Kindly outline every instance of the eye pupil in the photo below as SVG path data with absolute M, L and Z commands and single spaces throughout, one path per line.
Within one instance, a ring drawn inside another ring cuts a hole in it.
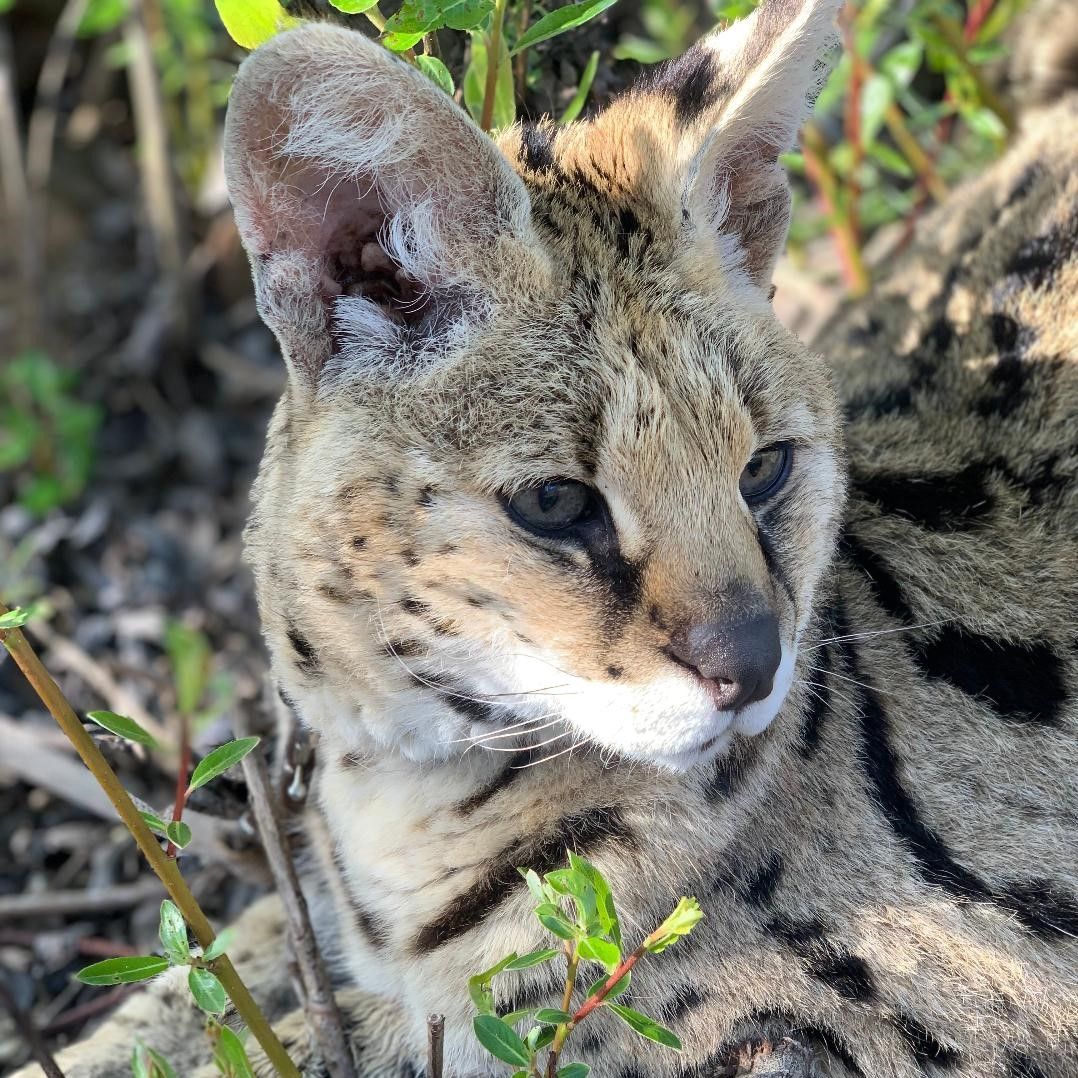
M 592 489 L 577 481 L 560 479 L 547 481 L 519 491 L 507 499 L 505 503 L 510 515 L 523 527 L 541 534 L 552 535 L 563 533 L 590 520 L 596 514 L 599 498 Z
M 557 504 L 560 498 L 561 494 L 559 483 L 549 482 L 539 488 L 537 496 L 537 503 L 540 510 L 545 514 L 551 512 Z
M 789 475 L 792 458 L 792 449 L 789 443 L 778 443 L 756 452 L 743 469 L 739 484 L 743 498 L 750 504 L 761 502 L 774 495 L 782 487 Z

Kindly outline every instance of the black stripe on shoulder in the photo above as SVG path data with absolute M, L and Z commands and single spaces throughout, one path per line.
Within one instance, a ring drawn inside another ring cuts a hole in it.
M 987 486 L 989 468 L 984 462 L 976 462 L 953 474 L 892 474 L 884 473 L 853 475 L 852 492 L 876 505 L 883 513 L 909 519 L 927 530 L 936 531 L 968 530 L 983 525 L 995 508 L 995 499 Z
M 567 848 L 587 855 L 608 841 L 616 841 L 624 847 L 635 845 L 635 838 L 617 806 L 591 808 L 563 817 L 551 831 L 540 837 L 517 840 L 489 859 L 484 872 L 467 891 L 454 898 L 436 918 L 422 927 L 413 940 L 413 951 L 426 954 L 479 926 L 515 889 L 525 886 L 517 867 L 530 867 L 541 875 L 554 870 L 564 862 Z
M 898 620 L 909 622 L 914 620 L 912 610 L 895 577 L 890 569 L 877 554 L 864 546 L 850 531 L 846 529 L 839 541 L 839 552 L 866 577 L 876 599 L 884 610 Z
M 997 902 L 1014 913 L 1017 918 L 1036 935 L 1044 939 L 1078 938 L 1078 898 L 1064 892 L 1046 880 L 1032 879 L 1006 883 L 997 887 Z
M 772 852 L 763 862 L 747 883 L 743 893 L 746 901 L 755 906 L 763 906 L 768 903 L 778 887 L 785 867 L 782 855 L 777 852 Z
M 895 1027 L 915 1057 L 922 1066 L 930 1063 L 939 1069 L 951 1069 L 959 1065 L 962 1055 L 955 1049 L 943 1044 L 917 1019 L 907 1014 L 895 1015 L 894 1021 Z
M 846 999 L 857 1002 L 869 1002 L 876 998 L 875 978 L 865 960 L 829 937 L 825 927 L 819 920 L 797 921 L 780 915 L 770 922 L 769 929 L 798 955 L 808 973 Z
M 459 816 L 468 816 L 484 806 L 499 794 L 508 788 L 524 773 L 522 765 L 530 759 L 531 755 L 527 750 L 510 755 L 507 762 L 491 780 L 455 805 L 454 810 Z
M 971 696 L 983 699 L 1004 719 L 1023 724 L 1058 725 L 1067 696 L 1062 659 L 1048 643 L 1038 640 L 1014 643 L 977 634 L 955 625 L 944 626 L 931 640 L 922 639 L 911 641 L 911 653 L 918 665 L 928 677 L 946 681 Z

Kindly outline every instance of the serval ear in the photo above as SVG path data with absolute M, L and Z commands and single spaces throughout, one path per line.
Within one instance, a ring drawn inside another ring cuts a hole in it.
M 778 156 L 794 148 L 798 133 L 828 72 L 828 55 L 836 39 L 834 20 L 842 0 L 765 0 L 751 15 L 703 39 L 684 55 L 662 66 L 633 94 L 664 110 L 663 122 L 677 146 L 675 154 L 680 175 L 680 211 L 692 243 L 713 248 L 717 240 L 723 269 L 743 272 L 755 286 L 766 291 L 789 228 L 791 193 Z
M 279 340 L 294 381 L 310 390 L 342 376 L 407 369 L 455 346 L 491 308 L 497 290 L 520 262 L 521 242 L 531 238 L 529 198 L 522 183 L 495 146 L 470 118 L 423 74 L 355 31 L 310 23 L 276 37 L 244 60 L 233 87 L 225 129 L 226 174 L 240 234 L 251 259 L 260 314 Z

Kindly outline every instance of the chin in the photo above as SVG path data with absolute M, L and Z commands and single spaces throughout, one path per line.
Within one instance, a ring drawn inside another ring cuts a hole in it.
M 737 735 L 752 737 L 761 734 L 778 715 L 792 684 L 796 657 L 796 647 L 784 644 L 771 691 L 764 699 L 732 712 L 716 710 L 707 693 L 686 677 L 677 673 L 629 690 L 620 690 L 614 700 L 609 698 L 609 687 L 579 694 L 564 711 L 566 721 L 605 753 L 680 773 L 727 753 Z

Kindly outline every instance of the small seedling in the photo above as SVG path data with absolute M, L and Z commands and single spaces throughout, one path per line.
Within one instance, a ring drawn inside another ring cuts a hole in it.
M 590 1068 L 584 1063 L 561 1064 L 560 1059 L 570 1035 L 590 1013 L 603 1007 L 643 1037 L 678 1051 L 682 1047 L 676 1035 L 643 1013 L 612 1001 L 629 989 L 634 965 L 647 954 L 658 954 L 689 933 L 704 915 L 695 899 L 683 897 L 671 914 L 633 950 L 626 955 L 610 885 L 595 866 L 569 851 L 569 866 L 540 876 L 531 869 L 520 869 L 535 902 L 534 914 L 544 928 L 560 941 L 560 945 L 519 955 L 514 952 L 469 980 L 469 992 L 478 1012 L 472 1026 L 481 1045 L 498 1060 L 513 1068 L 513 1078 L 586 1078 Z M 563 953 L 566 959 L 566 975 L 560 1006 L 516 1011 L 498 1016 L 492 984 L 495 976 L 551 962 Z M 589 985 L 582 1003 L 573 1004 L 581 963 L 598 963 L 606 972 Z M 532 1024 L 522 1037 L 515 1028 L 526 1019 Z M 547 1050 L 545 1065 L 539 1058 Z

